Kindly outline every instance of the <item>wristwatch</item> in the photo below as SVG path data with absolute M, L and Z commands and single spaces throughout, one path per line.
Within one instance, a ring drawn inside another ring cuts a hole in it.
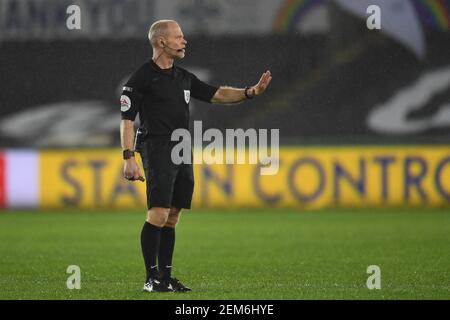
M 248 86 L 246 87 L 245 88 L 244 92 L 247 99 L 253 99 L 254 96 L 252 95 L 253 96 L 248 95 L 247 91 L 252 88 Z
M 134 157 L 134 151 L 132 151 L 128 149 L 124 150 L 123 151 L 123 159 L 126 160 L 132 158 L 130 157 Z

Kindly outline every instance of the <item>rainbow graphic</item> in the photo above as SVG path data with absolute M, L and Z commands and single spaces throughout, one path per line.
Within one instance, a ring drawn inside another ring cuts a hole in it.
M 434 29 L 441 30 L 445 31 L 450 29 L 450 0 L 411 0 L 421 20 L 425 25 Z
M 313 8 L 326 2 L 326 0 L 285 0 L 280 9 L 276 17 L 274 24 L 274 30 L 281 33 L 286 32 L 293 31 L 298 22 L 305 14 Z
M 311 9 L 323 4 L 330 2 L 330 0 L 284 0 L 276 17 L 274 24 L 274 31 L 281 33 L 294 31 L 297 24 Z M 410 0 L 417 12 L 421 20 L 424 25 L 433 29 L 445 31 L 450 29 L 450 0 Z

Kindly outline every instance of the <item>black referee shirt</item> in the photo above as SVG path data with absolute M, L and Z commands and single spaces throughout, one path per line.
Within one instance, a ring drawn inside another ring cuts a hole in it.
M 192 97 L 205 102 L 210 102 L 218 88 L 207 84 L 201 81 L 193 74 L 182 68 L 175 65 L 169 69 L 161 69 L 152 59 L 144 64 L 133 74 L 125 85 L 120 99 L 121 105 L 121 113 L 122 119 L 135 120 L 137 113 L 139 113 L 140 121 L 146 128 L 150 135 L 171 135 L 173 130 L 180 128 L 189 129 L 189 106 L 190 98 Z

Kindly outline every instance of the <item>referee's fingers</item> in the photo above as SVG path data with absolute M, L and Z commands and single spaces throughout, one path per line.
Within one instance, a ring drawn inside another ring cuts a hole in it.
M 134 181 L 135 179 L 135 175 L 131 173 L 125 173 L 124 176 L 125 179 L 130 181 Z
M 133 178 L 133 180 L 138 180 L 144 182 L 145 180 L 140 173 L 136 173 Z
M 137 173 L 138 177 L 136 179 L 142 182 L 145 182 L 145 179 L 142 174 L 140 169 L 138 169 Z

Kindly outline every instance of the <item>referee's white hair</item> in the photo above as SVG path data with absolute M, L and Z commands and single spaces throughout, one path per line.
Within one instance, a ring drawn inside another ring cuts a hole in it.
M 167 32 L 168 26 L 173 23 L 177 23 L 177 22 L 173 20 L 169 20 L 165 19 L 166 20 L 159 20 L 153 23 L 150 28 L 148 34 L 148 38 L 152 46 L 155 47 L 157 39 L 161 36 L 165 36 Z

